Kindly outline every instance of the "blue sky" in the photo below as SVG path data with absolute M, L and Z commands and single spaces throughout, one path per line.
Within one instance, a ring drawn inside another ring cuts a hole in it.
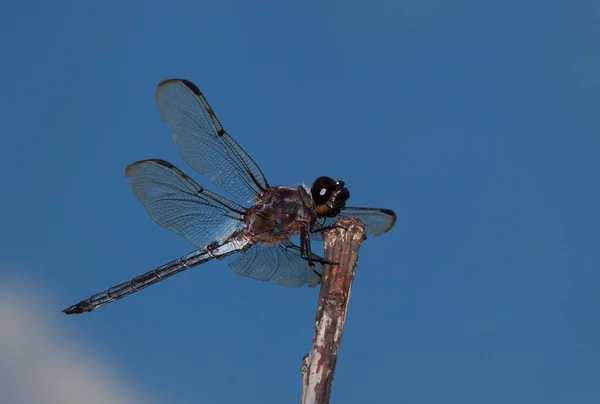
M 333 403 L 591 403 L 600 401 L 599 251 L 600 49 L 600 8 L 596 2 L 490 2 L 425 0 L 350 2 L 95 2 L 11 2 L 0 16 L 3 88 L 0 97 L 2 116 L 2 230 L 0 238 L 0 401 L 8 403 L 293 403 L 300 399 L 302 356 L 310 350 L 318 290 L 288 289 L 236 276 L 224 262 L 211 262 L 88 315 L 68 317 L 59 312 L 70 304 L 193 250 L 185 239 L 155 225 L 136 198 L 123 175 L 126 165 L 144 158 L 166 158 L 192 176 L 162 122 L 153 96 L 157 82 L 174 77 L 188 78 L 201 88 L 229 133 L 252 155 L 272 184 L 310 183 L 321 174 L 343 179 L 351 186 L 352 205 L 392 208 L 399 216 L 392 232 L 363 243 L 332 395 Z

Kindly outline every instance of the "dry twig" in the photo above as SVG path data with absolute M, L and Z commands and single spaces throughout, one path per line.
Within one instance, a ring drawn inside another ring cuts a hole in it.
M 302 369 L 303 383 L 302 404 L 327 404 L 329 401 L 338 353 L 341 340 L 353 281 L 357 264 L 359 247 L 365 238 L 364 227 L 358 219 L 343 217 L 336 222 L 336 227 L 326 232 L 324 236 L 325 248 L 324 258 L 330 262 L 336 263 L 336 265 L 325 265 L 323 275 L 316 317 L 316 327 L 311 352 L 304 357 Z

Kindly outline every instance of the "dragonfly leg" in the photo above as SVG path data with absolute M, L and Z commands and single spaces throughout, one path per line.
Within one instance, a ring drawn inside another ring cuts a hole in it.
M 298 189 L 299 194 L 306 208 L 308 208 L 315 219 L 318 217 L 318 213 L 315 205 L 311 197 L 303 186 L 299 186 Z
M 310 267 L 313 272 L 321 277 L 321 275 L 316 269 L 314 263 L 317 262 L 323 264 L 333 265 L 337 265 L 337 263 L 331 262 L 317 255 L 312 253 L 311 248 L 311 242 L 307 232 L 302 232 L 301 237 L 300 248 L 301 258 L 307 260 Z
M 322 234 L 327 231 L 338 228 L 342 228 L 342 226 L 340 226 L 335 223 L 331 225 L 325 226 L 324 226 L 320 223 L 317 222 L 317 226 L 316 224 L 315 228 L 311 229 L 311 233 L 320 233 Z

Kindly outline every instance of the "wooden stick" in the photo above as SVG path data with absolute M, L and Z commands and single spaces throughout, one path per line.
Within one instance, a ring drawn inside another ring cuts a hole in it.
M 329 402 L 339 348 L 341 341 L 352 286 L 357 264 L 359 247 L 365 238 L 364 227 L 358 219 L 343 217 L 337 221 L 334 228 L 327 231 L 324 236 L 325 252 L 324 257 L 327 261 L 336 263 L 336 265 L 325 265 L 322 278 L 322 282 L 316 316 L 316 325 L 312 348 L 311 352 L 304 357 L 302 366 L 303 382 L 302 404 L 325 404 Z

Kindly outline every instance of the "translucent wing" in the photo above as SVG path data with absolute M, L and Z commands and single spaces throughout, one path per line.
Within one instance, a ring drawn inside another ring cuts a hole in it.
M 255 201 L 269 186 L 261 170 L 245 151 L 226 133 L 204 96 L 194 84 L 186 80 L 172 79 L 160 83 L 156 91 L 157 102 L 164 122 L 172 126 L 173 130 L 171 135 L 175 143 L 182 147 L 181 155 L 189 165 L 201 174 L 213 175 L 210 181 L 245 203 Z
M 368 235 L 377 236 L 390 230 L 394 226 L 396 219 L 396 215 L 392 210 L 386 209 L 371 208 L 351 207 L 345 207 L 338 216 L 326 219 L 323 226 L 332 226 L 340 216 L 354 217 L 361 220 L 365 226 L 365 230 Z M 317 240 L 322 240 L 322 233 L 311 233 L 311 238 Z
M 320 277 L 314 273 L 308 265 L 308 261 L 302 258 L 300 254 L 300 248 L 290 242 L 289 243 L 272 245 L 258 244 L 254 245 L 235 260 L 228 265 L 239 275 L 259 280 L 270 281 L 274 282 L 279 285 L 290 287 L 297 287 L 307 284 L 314 286 L 320 282 Z M 315 269 L 322 274 L 322 264 L 315 262 Z
M 231 236 L 234 232 L 242 227 L 245 208 L 225 198 L 206 190 L 185 174 L 168 162 L 161 160 L 144 160 L 132 164 L 126 170 L 126 175 L 132 179 L 131 185 L 135 193 L 153 219 L 161 226 L 183 236 L 200 249 L 204 248 L 214 243 L 221 244 Z

